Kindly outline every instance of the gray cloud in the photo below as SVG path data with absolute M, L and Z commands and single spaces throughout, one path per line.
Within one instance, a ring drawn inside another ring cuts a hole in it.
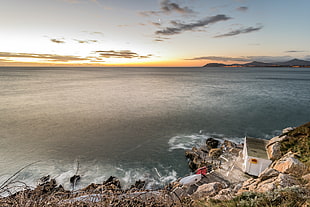
M 154 55 L 150 54 L 144 56 L 137 53 L 133 52 L 129 50 L 121 50 L 117 51 L 113 50 L 108 50 L 106 51 L 95 51 L 95 53 L 98 53 L 101 58 L 130 58 L 128 59 L 135 58 L 149 58 L 153 56 Z
M 195 13 L 193 10 L 185 6 L 186 7 L 183 7 L 179 4 L 172 2 L 169 0 L 162 0 L 160 3 L 160 11 L 143 11 L 139 13 L 143 16 L 153 16 L 153 15 L 157 16 L 161 14 L 170 14 L 174 12 L 182 14 L 188 14 Z
M 238 7 L 236 10 L 243 12 L 247 11 L 248 9 L 248 7 L 242 6 L 243 7 Z
M 184 60 L 203 60 L 220 61 L 224 61 L 222 62 L 231 61 L 240 61 L 244 62 L 252 60 L 247 57 L 233 57 L 217 56 L 201 56 L 203 57 L 198 57 L 187 59 Z
M 84 44 L 85 43 L 89 44 L 90 43 L 94 43 L 99 41 L 97 40 L 81 40 L 73 39 L 79 43 Z
M 157 22 L 150 22 L 150 24 L 151 24 L 158 27 L 161 26 L 161 23 Z
M 307 51 L 301 50 L 289 50 L 284 52 L 289 53 L 294 53 L 305 52 Z
M 138 13 L 140 14 L 140 15 L 148 17 L 149 16 L 154 16 L 152 15 L 158 16 L 159 16 L 159 14 L 163 12 L 160 11 L 143 11 Z
M 172 23 L 173 27 L 167 27 L 162 30 L 160 30 L 156 31 L 156 34 L 159 35 L 173 35 L 181 33 L 185 31 L 187 31 L 194 30 L 198 28 L 203 27 L 209 24 L 214 23 L 221 21 L 225 21 L 230 19 L 232 18 L 222 14 L 218 14 L 220 15 L 211 16 L 193 23 L 187 23 L 189 24 L 182 23 L 175 21 L 171 21 L 171 25 Z
M 57 39 L 51 39 L 49 40 L 55 43 L 60 44 L 65 43 L 65 41 Z
M 4 52 L 0 52 L 0 57 L 7 58 L 27 58 L 42 59 L 50 61 L 60 61 L 64 62 L 73 61 L 77 61 L 88 60 L 87 58 L 83 58 L 78 56 L 66 56 L 51 54 L 45 54 L 27 53 L 16 53 Z
M 227 33 L 215 36 L 213 37 L 217 38 L 226 37 L 233 36 L 241 34 L 248 33 L 261 30 L 264 27 L 260 26 L 258 27 L 251 27 L 243 28 L 235 30 L 232 31 Z
M 286 61 L 292 59 L 292 57 L 290 56 L 245 56 L 235 57 L 217 56 L 203 56 L 201 57 L 196 57 L 184 60 L 205 60 L 214 61 L 225 62 L 229 61 L 244 62 L 250 62 L 254 61 L 265 62 L 277 62 Z
M 187 7 L 181 7 L 179 4 L 170 2 L 170 0 L 162 0 L 161 3 L 161 10 L 166 13 L 178 12 L 179 13 L 183 14 L 190 13 L 194 13 L 194 11 Z

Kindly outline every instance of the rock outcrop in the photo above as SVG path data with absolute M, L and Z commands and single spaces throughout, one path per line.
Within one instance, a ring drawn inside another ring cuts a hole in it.
M 209 183 L 201 185 L 198 187 L 195 193 L 193 193 L 191 197 L 197 199 L 203 198 L 206 197 L 212 197 L 218 194 L 224 187 L 224 185 L 222 183 L 218 182 L 212 182 L 214 183 Z
M 293 153 L 291 152 L 289 152 L 286 154 L 278 160 L 276 161 L 272 164 L 272 168 L 282 173 L 290 174 L 295 176 L 299 176 L 306 170 L 306 166 L 297 159 L 295 157 Z

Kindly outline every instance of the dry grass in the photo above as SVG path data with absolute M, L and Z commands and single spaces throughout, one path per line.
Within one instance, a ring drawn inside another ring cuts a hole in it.
M 222 201 L 224 200 L 210 200 L 206 202 L 200 201 L 196 201 L 196 206 L 203 207 L 264 207 L 308 207 L 310 204 L 310 194 L 309 189 L 303 188 L 297 188 L 291 187 L 293 188 L 289 188 L 267 193 L 246 192 L 230 200 Z

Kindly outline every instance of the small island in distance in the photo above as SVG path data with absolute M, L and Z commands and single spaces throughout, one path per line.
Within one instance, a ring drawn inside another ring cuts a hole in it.
M 231 64 L 213 63 L 209 63 L 203 66 L 204 67 L 310 67 L 310 61 L 303 60 L 297 59 L 293 59 L 285 62 L 275 62 L 269 63 L 254 61 L 249 63 L 241 64 Z

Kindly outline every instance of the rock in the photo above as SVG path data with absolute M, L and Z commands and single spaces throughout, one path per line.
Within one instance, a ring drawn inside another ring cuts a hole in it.
M 199 168 L 204 165 L 204 164 L 203 160 L 199 157 L 195 157 L 194 159 L 189 162 L 189 166 L 190 168 L 193 172 L 195 171 Z
M 257 184 L 257 187 L 251 190 L 258 192 L 263 192 L 261 193 L 271 191 L 277 188 L 277 186 L 276 182 L 277 178 L 273 177 L 275 178 L 271 178 L 267 180 L 261 182 Z
M 303 176 L 302 177 L 302 178 L 306 185 L 306 187 L 310 189 L 310 173 L 307 174 Z
M 139 180 L 137 181 L 136 181 L 134 185 L 131 185 L 130 189 L 135 189 L 133 188 L 141 190 L 145 189 L 146 183 L 147 182 Z
M 115 177 L 114 176 L 110 176 L 104 183 L 103 181 L 103 185 L 111 187 L 113 189 L 121 189 L 121 185 L 119 180 Z
M 81 190 L 87 192 L 92 192 L 96 190 L 94 189 L 97 189 L 99 185 L 94 183 L 92 183 L 86 187 Z
M 196 191 L 192 196 L 192 198 L 196 198 L 211 197 L 216 195 L 219 191 L 223 189 L 223 184 L 219 182 L 214 182 L 212 183 L 204 184 L 198 187 L 198 189 Z
M 206 141 L 206 145 L 208 149 L 210 149 L 217 148 L 219 144 L 219 141 L 214 139 L 215 138 L 208 138 Z
M 185 156 L 191 160 L 196 159 L 194 158 L 199 157 L 199 155 L 195 152 L 191 150 L 186 150 L 185 152 Z
M 51 179 L 51 180 L 42 184 L 37 186 L 33 191 L 32 193 L 34 196 L 38 196 L 48 194 L 50 194 L 57 191 L 59 189 L 55 188 L 57 187 L 56 181 L 55 179 Z
M 282 130 L 283 135 L 284 134 L 289 132 L 295 129 L 296 128 L 290 127 L 288 127 Z
M 209 155 L 210 157 L 215 159 L 220 157 L 220 154 L 221 156 L 223 152 L 222 149 L 218 148 L 213 148 L 215 149 L 211 149 L 209 152 Z
M 267 147 L 272 144 L 277 142 L 281 142 L 285 140 L 289 139 L 289 136 L 285 135 L 283 136 L 278 136 L 274 137 L 268 141 Z
M 210 149 L 206 146 L 201 146 L 200 148 L 202 152 L 207 153 L 208 153 Z
M 44 176 L 39 179 L 39 185 L 43 185 L 49 181 L 50 179 L 50 175 L 46 175 L 48 176 Z
M 272 168 L 268 168 L 266 169 L 260 174 L 258 178 L 262 181 L 275 177 L 277 177 L 279 174 L 280 173 L 276 170 Z
M 81 179 L 80 175 L 75 175 L 70 178 L 70 182 L 72 185 L 76 185 L 77 182 Z
M 282 156 L 281 149 L 280 151 L 281 147 L 281 146 L 280 142 L 275 142 L 269 145 L 267 145 L 267 151 L 268 159 L 272 160 L 276 160 L 280 158 Z
M 303 173 L 303 169 L 306 169 L 306 166 L 297 159 L 295 158 L 293 153 L 291 152 L 289 152 L 273 164 L 273 168 L 278 171 L 282 173 L 291 174 L 297 176 L 301 175 Z
M 236 146 L 238 145 L 228 140 L 224 140 L 224 141 L 222 145 L 223 148 L 225 148 L 225 150 L 234 148 L 238 147 Z
M 281 172 L 277 178 L 276 183 L 279 185 L 277 186 L 283 188 L 287 187 L 291 187 L 291 186 L 299 184 L 299 182 L 295 177 L 288 174 L 283 174 Z
M 232 199 L 233 192 L 232 189 L 228 188 L 224 189 L 223 189 L 218 192 L 218 194 L 213 197 L 213 199 L 222 200 L 228 200 Z
M 240 156 L 239 155 L 242 150 L 238 148 L 231 148 L 230 150 L 229 148 L 229 153 L 230 153 L 236 156 Z

